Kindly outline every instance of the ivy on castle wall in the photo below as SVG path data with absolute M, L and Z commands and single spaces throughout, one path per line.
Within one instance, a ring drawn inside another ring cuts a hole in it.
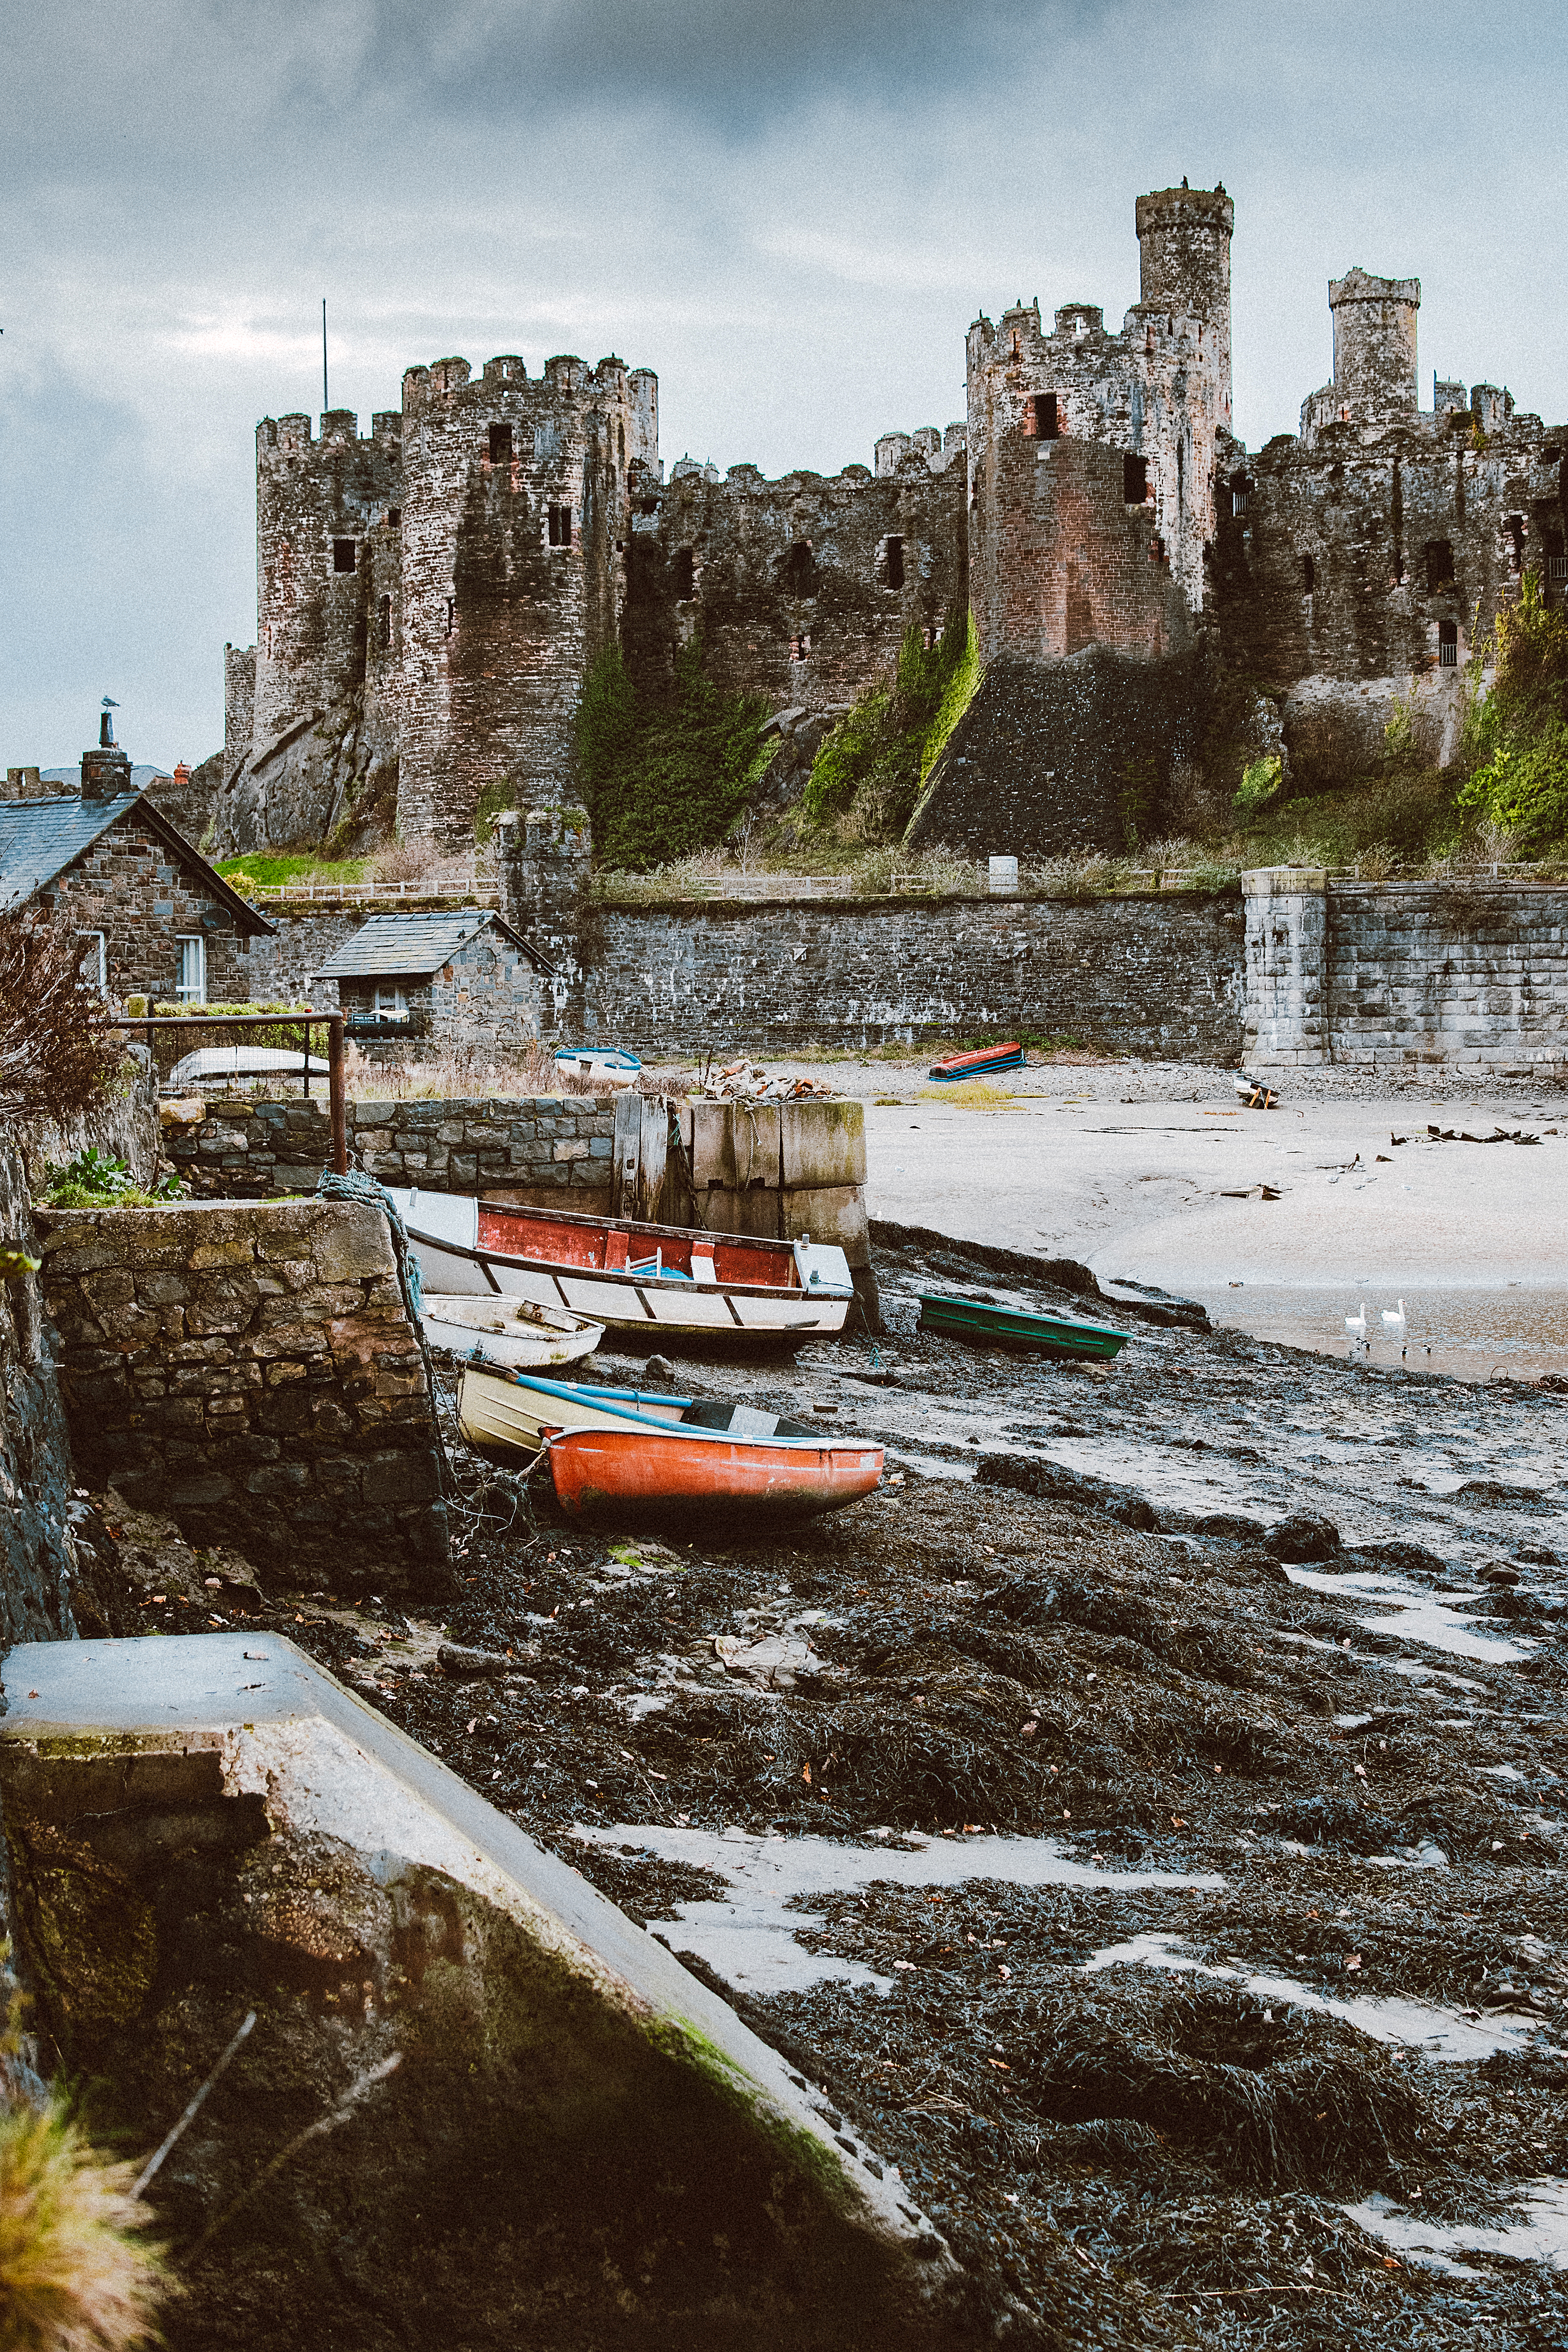
M 894 680 L 864 692 L 819 749 L 804 797 L 803 814 L 814 825 L 844 820 L 852 837 L 868 842 L 894 842 L 903 837 L 935 761 L 978 686 L 982 669 L 974 622 L 966 605 L 951 611 L 939 638 L 928 644 L 921 625 L 911 625 L 902 639 Z
M 731 692 L 715 685 L 704 671 L 700 639 L 679 651 L 669 693 L 657 698 L 634 687 L 618 645 L 610 645 L 595 661 L 584 682 L 576 719 L 576 751 L 597 861 L 618 870 L 641 871 L 667 864 L 724 840 L 743 811 L 748 794 L 776 750 L 776 740 L 763 743 L 761 731 L 772 710 L 766 697 Z

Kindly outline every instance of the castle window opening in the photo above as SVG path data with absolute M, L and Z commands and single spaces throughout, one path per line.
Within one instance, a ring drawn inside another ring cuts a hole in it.
M 1050 392 L 1033 394 L 1031 404 L 1033 431 L 1036 437 L 1051 441 L 1059 436 L 1059 423 L 1057 393 Z
M 1302 558 L 1303 592 L 1306 596 L 1310 597 L 1315 593 L 1315 571 L 1314 561 L 1309 553 Z
M 1458 665 L 1458 626 L 1456 621 L 1447 620 L 1439 623 L 1438 636 L 1438 650 L 1439 667 L 1455 668 Z
M 387 512 L 386 519 L 387 526 L 393 530 L 399 530 L 401 525 L 401 508 L 390 508 Z
M 886 541 L 884 569 L 885 585 L 890 590 L 900 590 L 904 583 L 904 544 L 901 537 L 892 536 Z
M 1166 547 L 1164 538 L 1159 534 L 1152 534 L 1149 544 L 1150 559 L 1153 563 L 1162 564 L 1166 561 Z
M 1245 476 L 1238 475 L 1233 478 L 1230 487 L 1232 514 L 1236 517 L 1244 516 L 1247 510 L 1248 493 L 1250 486 Z
M 174 992 L 176 1002 L 183 1004 L 201 1005 L 206 1003 L 206 963 L 205 937 L 198 935 L 178 937 L 175 943 L 178 950 L 177 973 Z
M 1147 460 L 1144 456 L 1126 452 L 1123 457 L 1123 502 L 1131 505 L 1142 505 L 1148 499 Z
M 816 570 L 813 551 L 809 541 L 797 541 L 792 544 L 785 556 L 783 567 L 783 584 L 787 594 L 794 598 L 804 600 L 815 597 L 817 589 Z
M 380 600 L 378 610 L 378 645 L 382 651 L 389 650 L 392 641 L 392 601 L 389 594 L 384 594 Z
M 510 422 L 490 423 L 489 429 L 489 458 L 492 465 L 510 465 L 513 456 L 513 442 L 512 426 Z
M 803 662 L 809 658 L 811 654 L 811 641 L 809 634 L 804 632 L 791 639 L 790 649 L 790 659 L 792 663 Z
M 1436 592 L 1454 587 L 1456 580 L 1454 555 L 1451 542 L 1446 540 L 1436 540 L 1426 542 L 1426 572 L 1427 592 Z
M 455 597 L 446 599 L 446 618 L 445 634 L 448 639 L 453 635 L 455 627 Z
M 1510 542 L 1510 569 L 1516 573 L 1521 572 L 1523 563 L 1524 541 L 1527 527 L 1521 515 L 1514 514 L 1504 519 L 1503 529 Z
M 695 596 L 696 572 L 694 550 L 689 547 L 677 550 L 675 561 L 675 593 L 677 602 L 689 602 Z
M 551 547 L 570 548 L 573 543 L 573 511 L 571 506 L 551 504 L 548 509 L 548 537 Z
M 353 573 L 356 568 L 357 543 L 353 538 L 334 538 L 332 544 L 334 573 Z
M 1568 581 L 1568 555 L 1564 554 L 1562 532 L 1547 525 L 1543 530 L 1543 543 L 1546 580 L 1552 584 L 1561 584 Z

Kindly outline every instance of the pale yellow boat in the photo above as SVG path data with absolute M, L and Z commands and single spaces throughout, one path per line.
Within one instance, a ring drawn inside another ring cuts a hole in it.
M 427 1343 L 465 1360 L 487 1362 L 507 1369 L 538 1369 L 577 1362 L 590 1354 L 604 1337 L 604 1325 L 571 1310 L 514 1297 L 497 1297 L 435 1296 L 425 1294 L 420 1318 Z
M 539 1453 L 543 1428 L 626 1429 L 637 1418 L 679 1423 L 692 1401 L 687 1397 L 543 1380 L 512 1380 L 468 1364 L 464 1370 L 458 1402 L 459 1427 L 468 1442 L 495 1451 L 533 1457 Z

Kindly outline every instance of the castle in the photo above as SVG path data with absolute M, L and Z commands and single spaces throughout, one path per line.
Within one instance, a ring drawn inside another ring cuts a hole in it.
M 934 632 L 952 607 L 971 604 L 988 679 L 917 823 L 928 836 L 1007 849 L 1121 844 L 1115 776 L 1145 768 L 1163 793 L 1194 767 L 1219 675 L 1247 677 L 1274 699 L 1261 714 L 1302 768 L 1375 745 L 1396 693 L 1406 698 L 1429 758 L 1452 751 L 1459 666 L 1531 562 L 1563 593 L 1567 443 L 1492 386 L 1438 383 L 1425 412 L 1416 394 L 1417 281 L 1351 273 L 1331 284 L 1333 381 L 1304 403 L 1300 428 L 1250 457 L 1231 432 L 1230 197 L 1182 185 L 1137 199 L 1142 297 L 1114 334 L 1092 304 L 1064 305 L 1047 331 L 1034 303 L 974 321 L 966 342 L 967 419 L 882 437 L 873 465 L 764 479 L 754 466 L 663 467 L 658 450 L 658 381 L 650 370 L 556 357 L 533 379 L 517 356 L 410 368 L 398 411 L 376 413 L 364 437 L 352 411 L 262 420 L 257 431 L 258 644 L 226 651 L 226 745 L 215 838 L 224 849 L 411 834 L 464 846 L 480 809 L 572 798 L 574 713 L 587 666 L 617 639 L 634 677 L 657 683 L 694 633 L 715 678 L 809 711 L 835 709 L 889 672 L 907 627 Z

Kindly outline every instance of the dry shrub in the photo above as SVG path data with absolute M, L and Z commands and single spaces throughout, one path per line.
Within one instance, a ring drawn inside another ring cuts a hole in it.
M 370 864 L 370 879 L 383 886 L 406 885 L 433 894 L 472 888 L 476 878 L 476 860 L 472 854 L 443 852 L 436 842 L 427 837 L 395 838 L 378 851 Z
M 64 2109 L 53 2103 L 42 2111 L 22 2104 L 0 2112 L 0 2352 L 113 2352 L 158 2340 L 154 2310 L 163 2284 L 160 2250 L 138 2235 L 151 2217 L 132 2197 L 132 2165 L 101 2162 Z
M 36 911 L 0 916 L 0 1121 L 47 1118 L 58 1125 L 81 1115 L 104 1097 L 122 1057 L 104 1003 L 81 974 L 81 945 L 71 930 Z
M 450 1100 L 487 1097 L 508 1099 L 596 1094 L 604 1088 L 568 1075 L 557 1066 L 553 1044 L 532 1039 L 522 1046 L 500 1052 L 489 1047 L 450 1045 L 431 1052 L 426 1058 L 384 1065 L 373 1062 L 352 1044 L 345 1048 L 345 1083 L 348 1095 L 358 1100 Z

